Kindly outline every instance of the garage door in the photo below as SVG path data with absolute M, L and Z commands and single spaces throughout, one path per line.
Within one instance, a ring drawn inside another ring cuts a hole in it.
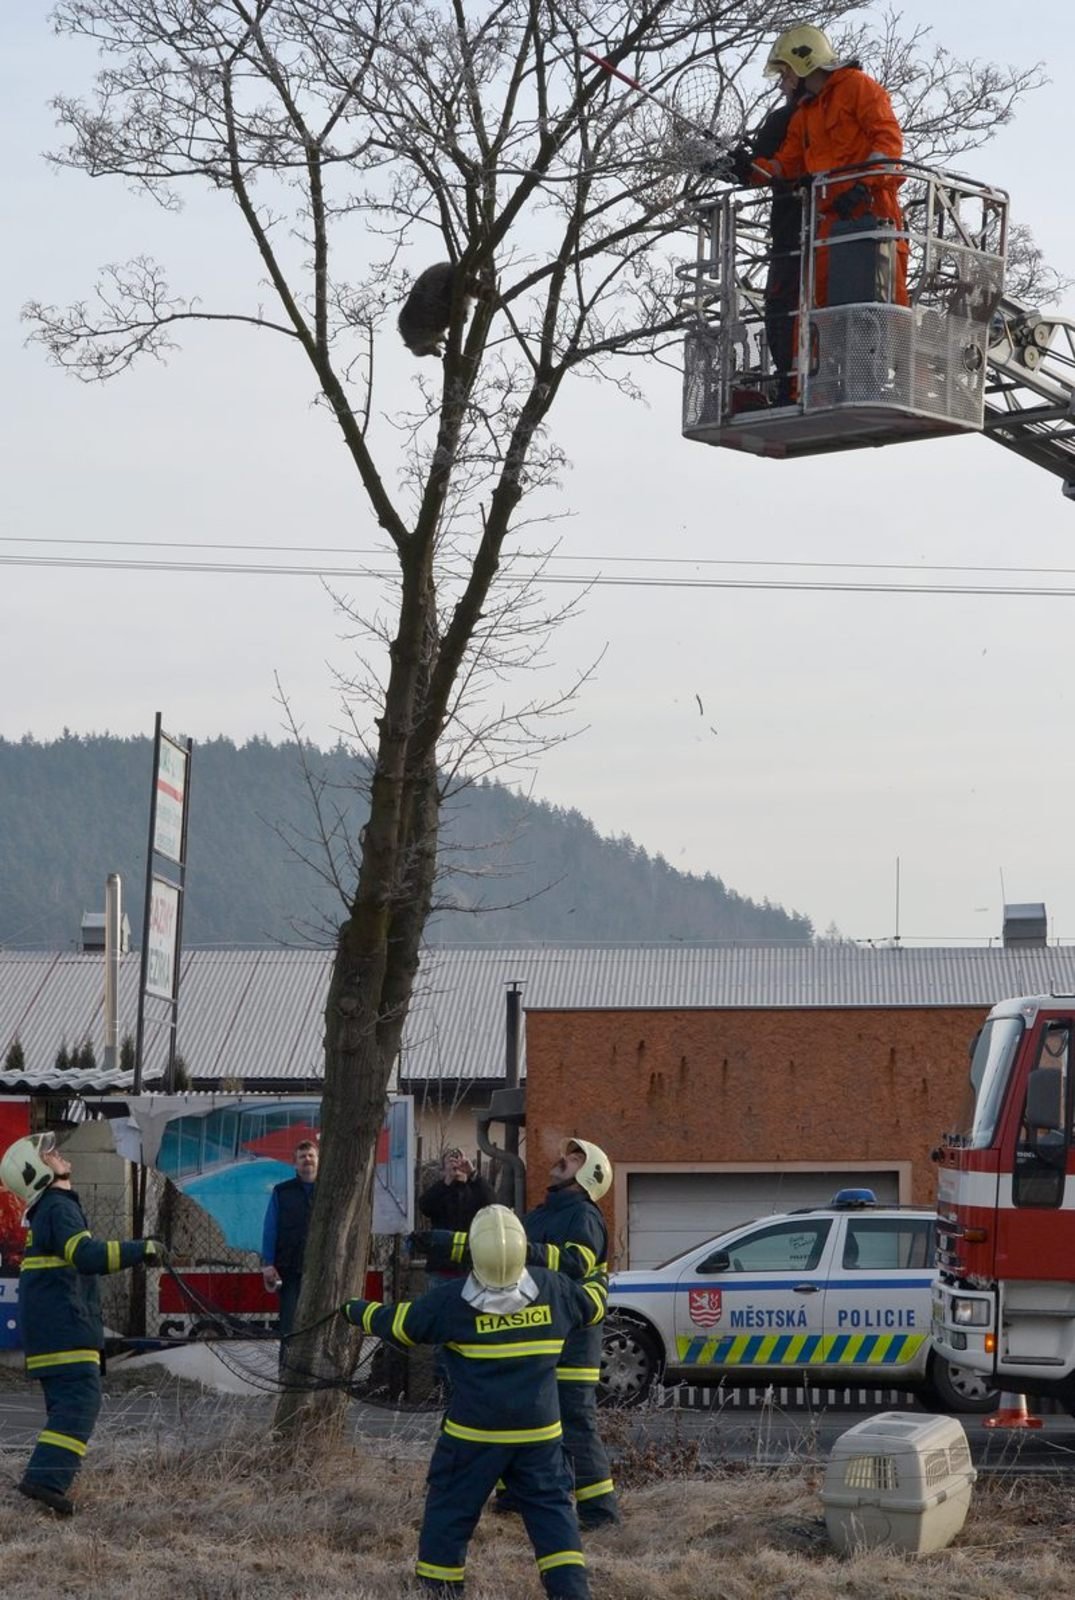
M 628 1265 L 632 1268 L 652 1267 L 687 1249 L 744 1222 L 772 1213 L 829 1203 L 838 1188 L 865 1187 L 873 1190 L 879 1203 L 892 1204 L 898 1202 L 898 1174 L 894 1171 L 782 1171 L 772 1169 L 753 1173 L 729 1172 L 638 1173 L 628 1175 Z

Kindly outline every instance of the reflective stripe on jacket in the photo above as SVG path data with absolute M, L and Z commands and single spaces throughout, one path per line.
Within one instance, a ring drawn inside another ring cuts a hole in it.
M 75 1192 L 50 1187 L 27 1213 L 29 1228 L 19 1284 L 19 1318 L 28 1371 L 98 1360 L 104 1339 L 97 1276 L 127 1268 L 145 1259 L 145 1241 L 94 1240 Z

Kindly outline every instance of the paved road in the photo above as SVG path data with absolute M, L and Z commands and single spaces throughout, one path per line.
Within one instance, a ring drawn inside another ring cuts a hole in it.
M 628 1444 L 613 1447 L 613 1452 L 665 1438 L 672 1447 L 696 1442 L 701 1461 L 751 1463 L 768 1469 L 826 1460 L 835 1439 L 869 1413 L 823 1410 L 816 1413 L 730 1410 L 719 1412 L 662 1409 L 630 1418 Z M 173 1385 L 156 1392 L 141 1389 L 113 1390 L 107 1393 L 97 1433 L 99 1439 L 149 1433 L 160 1441 L 188 1442 L 238 1427 L 268 1425 L 274 1402 L 271 1396 L 244 1398 L 195 1392 L 187 1385 Z M 975 1463 L 981 1471 L 1016 1473 L 1075 1473 L 1075 1419 L 1053 1416 L 1035 1431 L 989 1431 L 978 1418 L 963 1418 Z M 407 1413 L 356 1402 L 351 1409 L 355 1433 L 358 1438 L 390 1438 L 423 1454 L 438 1429 L 439 1416 L 432 1412 Z M 44 1413 L 39 1390 L 32 1387 L 0 1390 L 0 1450 L 23 1451 L 43 1425 Z M 921 1413 L 903 1410 L 897 1415 L 907 1420 Z

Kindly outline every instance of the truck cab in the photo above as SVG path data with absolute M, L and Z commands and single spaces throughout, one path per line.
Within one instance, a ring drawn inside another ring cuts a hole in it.
M 1048 995 L 1008 1000 L 994 1007 L 973 1045 L 965 1111 L 958 1128 L 946 1135 L 938 1152 L 938 1281 L 934 1291 L 933 1338 L 938 1351 L 993 1380 L 1002 1389 L 1055 1398 L 1071 1408 L 1075 1405 L 1075 1153 L 1073 1149 L 1072 1039 L 1075 1032 L 1075 996 Z

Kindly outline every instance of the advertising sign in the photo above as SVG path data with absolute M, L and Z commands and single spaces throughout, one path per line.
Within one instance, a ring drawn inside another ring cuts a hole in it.
M 190 1094 L 179 1096 L 129 1097 L 127 1119 L 116 1119 L 111 1126 L 119 1154 L 157 1169 L 214 1218 L 228 1245 L 239 1250 L 260 1251 L 265 1214 L 273 1186 L 294 1177 L 294 1149 L 302 1139 L 320 1137 L 322 1101 L 314 1097 L 235 1097 Z M 373 1233 L 406 1235 L 413 1227 L 413 1177 L 415 1157 L 413 1097 L 391 1095 L 377 1144 L 374 1186 Z
M 157 877 L 152 878 L 149 899 L 149 914 L 146 932 L 146 992 L 169 1001 L 173 998 L 178 932 L 179 891 L 177 887 Z
M 160 737 L 158 762 L 155 776 L 156 798 L 153 849 L 178 863 L 182 861 L 183 815 L 186 784 L 187 752 L 179 745 L 162 733 Z

